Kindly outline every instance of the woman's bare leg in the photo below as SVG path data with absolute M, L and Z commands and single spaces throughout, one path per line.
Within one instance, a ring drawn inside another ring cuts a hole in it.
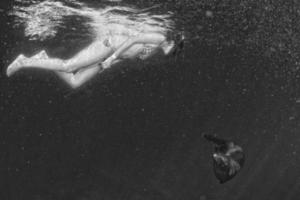
M 65 81 L 68 85 L 74 89 L 79 87 L 85 83 L 92 78 L 101 70 L 99 66 L 97 64 L 95 65 L 88 67 L 90 68 L 85 68 L 75 73 L 76 74 L 71 73 L 56 71 L 55 72 L 59 77 Z
M 70 86 L 74 89 L 79 87 L 88 81 L 92 78 L 97 74 L 103 71 L 104 69 L 101 65 L 97 64 L 93 64 L 95 65 L 90 66 L 87 68 L 80 69 L 79 71 L 74 74 L 65 72 L 55 71 L 56 74 L 62 79 Z M 122 60 L 116 60 L 112 63 L 115 64 L 121 61 Z
M 89 68 L 84 68 L 80 70 L 77 71 L 77 73 L 69 73 L 65 72 L 55 71 L 57 75 L 61 78 L 70 86 L 75 89 L 75 88 L 79 87 L 87 81 L 89 80 L 95 75 L 103 68 L 97 64 L 94 64 L 94 65 L 87 67 Z M 34 58 L 39 59 L 37 58 L 43 59 L 47 59 L 48 57 L 47 53 L 43 50 L 31 58 Z
M 45 69 L 64 72 L 73 72 L 77 70 L 94 64 L 101 61 L 111 54 L 112 49 L 107 47 L 100 41 L 95 41 L 90 45 L 86 48 L 81 51 L 76 55 L 70 59 L 66 60 L 59 59 L 55 58 L 37 58 L 33 57 L 31 58 L 27 58 L 23 56 L 19 56 L 7 69 L 7 76 L 11 76 L 13 74 L 17 71 L 23 68 L 36 68 Z

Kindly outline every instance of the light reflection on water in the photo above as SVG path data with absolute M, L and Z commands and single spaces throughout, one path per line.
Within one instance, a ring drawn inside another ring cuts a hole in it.
M 103 8 L 93 8 L 88 6 L 81 2 L 75 1 L 68 1 L 68 5 L 58 1 L 47 1 L 49 0 L 40 2 L 33 1 L 32 4 L 26 5 L 23 4 L 14 6 L 10 14 L 15 17 L 15 22 L 14 26 L 25 25 L 25 36 L 32 40 L 43 40 L 55 37 L 59 29 L 63 27 L 70 31 L 77 31 L 76 22 L 81 23 L 80 19 L 82 18 L 89 19 L 84 26 L 91 27 L 95 37 L 100 37 L 104 34 L 107 34 L 111 31 L 124 31 L 124 28 L 130 29 L 128 28 L 135 26 L 136 31 L 159 31 L 163 32 L 168 29 L 172 29 L 174 22 L 170 19 L 171 14 L 154 15 L 132 7 L 118 6 L 103 6 L 106 4 L 100 4 Z M 72 23 L 73 23 L 71 27 L 66 27 L 67 25 L 65 20 L 67 16 L 71 17 Z M 148 25 L 146 24 L 157 25 L 156 30 L 150 30 L 154 28 L 147 26 Z M 125 13 L 131 14 L 130 16 Z

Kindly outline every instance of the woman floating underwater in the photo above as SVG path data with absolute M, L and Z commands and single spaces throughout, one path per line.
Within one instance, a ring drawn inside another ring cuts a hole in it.
M 68 11 L 72 14 L 83 15 L 92 19 L 92 26 L 96 33 L 93 42 L 70 59 L 65 60 L 57 58 L 50 58 L 44 50 L 37 54 L 31 57 L 27 57 L 21 54 L 9 65 L 6 72 L 9 77 L 21 69 L 32 68 L 36 68 L 50 70 L 55 72 L 67 83 L 73 88 L 77 88 L 92 78 L 99 72 L 124 59 L 133 58 L 145 59 L 151 56 L 161 50 L 166 55 L 170 53 L 175 45 L 175 41 L 167 39 L 167 35 L 172 28 L 173 22 L 169 19 L 170 15 L 152 15 L 147 12 L 142 12 L 135 9 L 124 7 L 111 7 L 100 10 L 95 10 L 87 7 L 79 9 L 68 7 Z M 65 5 L 63 8 L 66 9 Z

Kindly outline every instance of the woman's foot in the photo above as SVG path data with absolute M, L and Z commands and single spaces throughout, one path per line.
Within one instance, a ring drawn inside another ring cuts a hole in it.
M 9 77 L 19 70 L 22 66 L 21 61 L 26 58 L 23 54 L 20 54 L 8 67 L 6 73 L 8 77 Z

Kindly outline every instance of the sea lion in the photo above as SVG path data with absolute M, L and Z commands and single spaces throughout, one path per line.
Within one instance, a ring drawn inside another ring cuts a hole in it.
M 219 181 L 220 183 L 224 183 L 231 179 L 240 171 L 244 164 L 245 158 L 245 156 L 242 148 L 234 143 L 234 142 L 221 139 L 211 135 L 205 134 L 204 133 L 203 137 L 214 144 L 213 163 L 213 169 L 216 177 Z

